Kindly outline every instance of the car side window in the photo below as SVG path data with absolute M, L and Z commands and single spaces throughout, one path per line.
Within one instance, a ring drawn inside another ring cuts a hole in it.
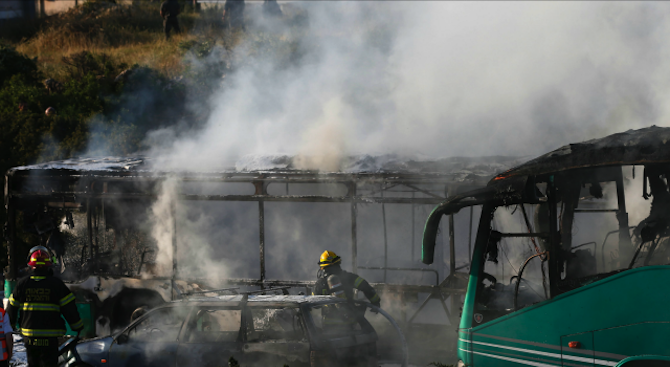
M 247 329 L 247 342 L 253 342 L 276 341 L 298 341 L 306 338 L 303 325 L 299 315 L 297 307 L 286 307 L 282 308 L 272 307 L 250 307 L 251 322 Z
M 166 308 L 157 310 L 148 314 L 146 318 L 141 321 L 128 331 L 129 340 L 144 342 L 167 342 L 176 341 L 186 316 L 186 310 L 178 307 Z
M 213 342 L 233 342 L 240 341 L 240 332 L 242 316 L 241 310 L 237 309 L 221 309 L 199 308 L 189 323 L 186 338 L 186 343 Z

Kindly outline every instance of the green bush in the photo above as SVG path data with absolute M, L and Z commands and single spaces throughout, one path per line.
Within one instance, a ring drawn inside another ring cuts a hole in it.
M 167 124 L 172 124 L 183 115 L 183 89 L 152 69 L 135 67 L 127 79 L 114 82 L 116 74 L 124 65 L 114 65 L 103 55 L 83 53 L 71 56 L 72 76 L 56 91 L 49 91 L 30 74 L 30 67 L 27 73 L 18 73 L 5 82 L 0 89 L 0 169 L 5 170 L 13 166 L 33 163 L 37 161 L 63 159 L 88 150 L 109 154 L 129 154 L 137 151 L 143 136 L 150 129 Z M 53 107 L 56 113 L 48 117 L 45 112 L 48 107 Z
M 186 89 L 184 84 L 179 80 L 170 79 L 153 69 L 136 65 L 126 71 L 123 78 L 119 80 L 116 87 L 118 93 L 106 96 L 106 103 L 105 114 L 106 118 L 123 124 L 136 126 L 139 133 L 143 134 L 154 129 L 177 124 L 183 120 L 189 121 L 188 113 L 186 106 Z
M 119 72 L 128 67 L 125 63 L 118 64 L 114 63 L 110 57 L 106 53 L 96 54 L 87 51 L 83 51 L 66 57 L 62 57 L 62 62 L 69 67 L 69 74 L 71 78 L 80 79 L 87 75 L 92 74 L 99 78 L 104 78 L 112 81 Z
M 90 76 L 84 78 L 80 81 L 72 80 L 64 84 L 62 93 L 50 94 L 41 85 L 28 82 L 18 74 L 6 82 L 0 92 L 0 149 L 4 168 L 18 164 L 26 164 L 45 159 L 65 158 L 84 148 L 88 133 L 87 120 L 93 115 L 103 110 L 103 102 L 99 97 L 99 87 L 94 77 Z M 56 109 L 56 114 L 47 117 L 45 110 L 49 107 Z
M 39 76 L 37 69 L 36 61 L 29 58 L 19 53 L 12 47 L 6 45 L 0 44 L 0 86 L 1 86 L 12 77 L 18 75 L 22 76 L 26 81 L 35 83 L 38 80 Z

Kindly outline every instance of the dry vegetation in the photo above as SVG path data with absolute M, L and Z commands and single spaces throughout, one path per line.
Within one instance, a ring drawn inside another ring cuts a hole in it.
M 239 40 L 241 35 L 237 32 L 230 33 L 224 31 L 221 20 L 222 8 L 216 6 L 206 8 L 197 13 L 186 3 L 179 19 L 183 32 L 166 41 L 162 31 L 162 20 L 158 13 L 160 2 L 139 1 L 128 4 L 119 4 L 99 0 L 87 2 L 66 12 L 38 21 L 33 32 L 27 29 L 27 37 L 8 30 L 4 33 L 15 37 L 12 39 L 4 39 L 4 43 L 10 43 L 21 53 L 32 58 L 36 58 L 39 69 L 43 74 L 56 79 L 61 79 L 67 75 L 66 66 L 62 63 L 63 58 L 86 51 L 96 54 L 106 54 L 114 63 L 131 65 L 136 64 L 154 69 L 169 77 L 180 75 L 184 70 L 183 60 L 184 48 L 179 46 L 185 42 L 204 39 L 216 40 L 227 48 L 233 47 Z

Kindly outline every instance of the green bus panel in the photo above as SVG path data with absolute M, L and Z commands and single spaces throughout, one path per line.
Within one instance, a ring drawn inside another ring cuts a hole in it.
M 614 366 L 627 357 L 649 355 L 670 357 L 670 344 L 667 340 L 670 330 L 670 292 L 666 291 L 670 278 L 670 266 L 664 265 L 631 269 L 562 294 L 550 300 L 533 305 L 492 320 L 480 320 L 478 325 L 472 311 L 476 277 L 471 277 L 464 312 L 459 331 L 459 357 L 466 365 L 480 367 L 494 366 L 498 367 L 526 365 L 535 366 Z M 569 342 L 575 342 L 579 347 L 569 347 Z

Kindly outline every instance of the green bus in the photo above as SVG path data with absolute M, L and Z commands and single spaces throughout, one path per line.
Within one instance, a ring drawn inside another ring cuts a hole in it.
M 473 250 L 469 278 L 458 331 L 458 366 L 670 366 L 670 291 L 670 133 L 670 129 L 653 126 L 565 146 L 498 175 L 491 180 L 486 187 L 451 197 L 434 209 L 427 220 L 424 231 L 422 262 L 432 264 L 439 223 L 443 215 L 453 215 L 463 208 L 474 207 L 481 213 Z

